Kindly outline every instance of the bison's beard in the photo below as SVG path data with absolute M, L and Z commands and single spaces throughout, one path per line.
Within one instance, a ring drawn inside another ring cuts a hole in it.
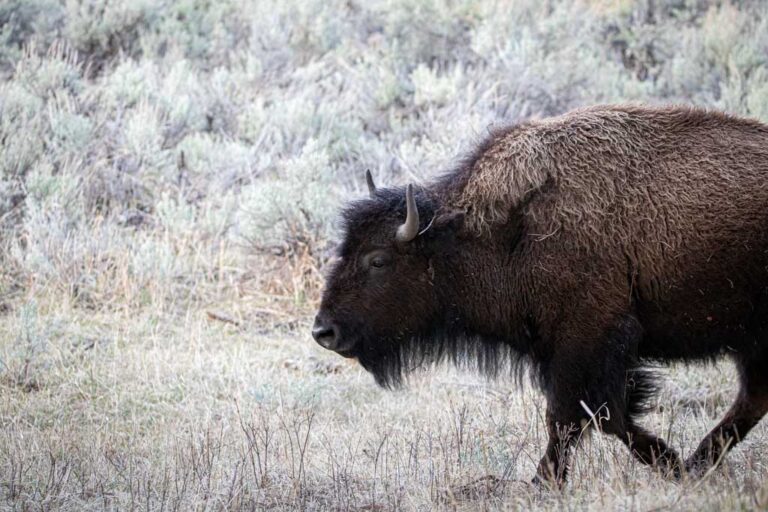
M 506 368 L 520 378 L 522 365 L 518 364 L 522 356 L 512 348 L 512 344 L 507 340 L 485 337 L 468 333 L 462 329 L 452 329 L 434 329 L 430 332 L 413 335 L 399 334 L 390 338 L 371 336 L 363 336 L 355 354 L 363 367 L 373 375 L 378 385 L 387 388 L 399 388 L 404 384 L 409 373 L 415 370 L 433 366 L 446 360 L 458 366 L 473 368 L 493 378 Z

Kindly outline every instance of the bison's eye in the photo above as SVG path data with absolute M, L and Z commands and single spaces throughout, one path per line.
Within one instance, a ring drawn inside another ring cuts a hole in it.
M 371 267 L 378 268 L 382 268 L 388 264 L 387 260 L 383 257 L 379 256 L 371 259 L 370 263 Z
M 382 269 L 390 265 L 392 261 L 392 257 L 387 251 L 374 251 L 365 255 L 363 258 L 363 263 L 366 268 L 373 270 L 377 270 Z

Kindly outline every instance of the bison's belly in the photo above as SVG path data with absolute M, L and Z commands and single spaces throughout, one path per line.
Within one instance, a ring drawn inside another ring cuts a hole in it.
M 725 277 L 711 273 L 682 280 L 666 289 L 662 296 L 651 299 L 641 297 L 636 304 L 636 311 L 644 330 L 644 337 L 640 347 L 640 357 L 666 360 L 684 360 L 711 357 L 723 353 L 749 353 L 763 345 L 768 345 L 768 280 L 764 266 L 758 267 L 750 265 L 750 271 L 744 272 L 744 268 Z

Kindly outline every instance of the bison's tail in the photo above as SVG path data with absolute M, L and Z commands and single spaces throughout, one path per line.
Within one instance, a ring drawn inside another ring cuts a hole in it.
M 655 398 L 659 389 L 657 383 L 659 379 L 658 371 L 648 368 L 642 368 L 638 367 L 627 370 L 626 383 L 626 407 L 627 413 L 630 418 L 634 418 L 650 412 L 656 405 Z

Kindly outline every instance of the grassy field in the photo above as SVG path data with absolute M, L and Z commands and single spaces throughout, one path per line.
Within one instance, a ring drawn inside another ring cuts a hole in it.
M 633 461 L 624 446 L 599 434 L 584 439 L 574 462 L 573 478 L 561 493 L 528 486 L 546 441 L 541 396 L 527 384 L 505 379 L 491 382 L 455 369 L 418 372 L 404 391 L 383 391 L 357 366 L 318 348 L 308 334 L 336 233 L 336 211 L 345 200 L 363 195 L 365 168 L 383 185 L 425 180 L 441 171 L 494 125 L 600 102 L 692 103 L 768 120 L 768 4 L 760 1 L 669 0 L 619 1 L 320 0 L 254 1 L 6 0 L 0 4 L 0 508 L 15 510 L 217 510 L 221 509 L 404 510 L 548 509 L 701 510 L 768 509 L 768 428 L 762 423 L 728 456 L 722 468 L 697 481 L 669 482 Z M 726 362 L 720 365 L 664 368 L 665 383 L 657 405 L 644 422 L 687 455 L 726 410 L 735 391 L 735 370 Z

